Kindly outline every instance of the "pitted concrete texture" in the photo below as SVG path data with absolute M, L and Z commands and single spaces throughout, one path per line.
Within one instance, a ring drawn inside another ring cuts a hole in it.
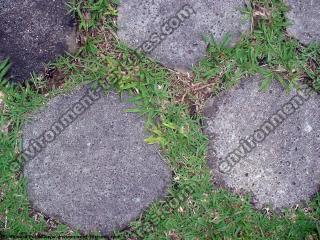
M 10 58 L 12 65 L 9 75 L 9 79 L 16 82 L 21 82 L 30 79 L 32 72 L 39 73 L 44 69 L 44 65 L 55 59 L 66 51 L 73 52 L 77 49 L 76 36 L 75 20 L 68 13 L 68 9 L 66 5 L 68 1 L 64 0 L 56 0 L 52 1 L 42 0 L 19 0 L 15 1 L 9 0 L 0 0 L 0 59 Z
M 210 167 L 213 172 L 214 181 L 218 186 L 225 187 L 241 194 L 245 192 L 253 195 L 253 203 L 258 209 L 268 205 L 277 210 L 307 201 L 318 192 L 320 177 L 320 97 L 316 94 L 307 94 L 310 87 L 300 91 L 293 90 L 288 94 L 278 82 L 274 81 L 269 90 L 265 92 L 260 90 L 262 78 L 258 76 L 243 79 L 237 87 L 207 102 L 204 113 L 206 118 L 206 126 L 205 131 L 210 140 L 208 159 Z
M 297 38 L 301 43 L 306 44 L 310 44 L 311 42 L 315 42 L 320 43 L 320 0 L 285 0 L 289 6 L 290 10 L 287 16 L 292 23 L 292 24 L 288 29 L 288 34 L 293 37 Z
M 31 120 L 24 126 L 23 135 L 24 156 L 27 160 L 23 170 L 27 180 L 29 198 L 33 208 L 61 221 L 86 234 L 98 231 L 104 235 L 108 235 L 127 226 L 129 222 L 140 216 L 143 210 L 156 200 L 164 196 L 171 181 L 171 172 L 161 157 L 158 148 L 153 145 L 147 145 L 143 140 L 148 137 L 144 130 L 144 119 L 137 114 L 125 112 L 134 106 L 123 99 L 121 101 L 116 93 L 111 93 L 107 96 L 96 92 L 88 92 L 88 86 L 70 94 L 53 98 L 47 106 L 32 116 Z
M 133 48 L 143 51 L 160 63 L 167 67 L 182 71 L 189 71 L 195 65 L 206 55 L 207 44 L 203 37 L 214 37 L 216 41 L 221 41 L 223 37 L 230 34 L 231 44 L 235 44 L 240 38 L 241 34 L 250 28 L 250 24 L 241 12 L 245 7 L 245 1 L 241 0 L 185 0 L 181 1 L 173 0 L 160 0 L 156 1 L 150 0 L 143 1 L 139 0 L 122 0 L 119 7 L 118 22 L 118 34 L 119 38 Z

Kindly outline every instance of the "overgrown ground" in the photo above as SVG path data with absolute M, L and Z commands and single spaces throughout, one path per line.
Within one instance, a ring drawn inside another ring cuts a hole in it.
M 271 80 L 281 81 L 289 90 L 299 79 L 307 82 L 320 91 L 320 46 L 312 45 L 308 47 L 301 46 L 297 41 L 286 36 L 285 29 L 288 23 L 284 16 L 286 8 L 282 1 L 272 0 L 252 1 L 245 11 L 247 16 L 253 20 L 252 29 L 234 49 L 228 49 L 226 44 L 217 44 L 211 42 L 207 56 L 194 70 L 193 74 L 187 75 L 168 70 L 127 48 L 119 42 L 116 36 L 116 4 L 110 0 L 82 0 L 70 4 L 70 8 L 79 20 L 79 28 L 81 32 L 81 48 L 76 55 L 61 58 L 47 69 L 45 78 L 35 77 L 30 83 L 23 86 L 12 86 L 2 78 L 7 65 L 3 63 L 0 68 L 0 145 L 0 238 L 9 239 L 19 235 L 26 239 L 66 236 L 81 236 L 69 228 L 32 210 L 28 201 L 25 182 L 20 171 L 12 171 L 14 163 L 18 160 L 21 147 L 21 127 L 29 113 L 44 105 L 53 96 L 69 91 L 80 85 L 95 81 L 105 85 L 106 81 L 120 92 L 127 91 L 133 95 L 137 106 L 133 111 L 141 113 L 148 118 L 147 126 L 153 136 L 145 140 L 150 144 L 159 143 L 173 173 L 173 184 L 168 195 L 164 201 L 155 203 L 138 219 L 123 231 L 115 233 L 114 239 L 281 239 L 320 239 L 320 195 L 316 196 L 307 206 L 297 206 L 279 215 L 266 208 L 261 211 L 255 211 L 250 203 L 250 196 L 239 196 L 212 186 L 211 175 L 206 162 L 207 140 L 201 129 L 201 110 L 204 102 L 207 98 L 233 86 L 244 76 L 257 73 L 263 74 L 266 80 L 262 82 L 262 88 L 267 88 Z

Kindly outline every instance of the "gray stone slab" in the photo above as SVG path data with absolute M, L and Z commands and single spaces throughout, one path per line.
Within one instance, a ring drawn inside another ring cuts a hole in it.
M 0 0 L 0 59 L 9 58 L 13 64 L 10 73 L 9 78 L 14 81 L 19 82 L 29 79 L 32 72 L 39 72 L 44 69 L 44 64 L 53 60 L 66 51 L 74 52 L 77 46 L 76 41 L 76 31 L 75 22 L 73 18 L 67 14 L 68 10 L 66 4 L 69 1 L 63 0 L 48 1 L 46 0 Z
M 31 120 L 24 126 L 23 135 L 24 156 L 27 160 L 24 169 L 24 174 L 27 178 L 29 198 L 33 207 L 49 216 L 57 219 L 84 233 L 99 231 L 104 235 L 111 234 L 113 230 L 118 230 L 127 226 L 129 222 L 138 217 L 146 207 L 159 198 L 164 196 L 167 188 L 171 181 L 171 173 L 166 164 L 162 159 L 156 146 L 146 144 L 143 140 L 149 136 L 144 130 L 144 119 L 135 113 L 129 113 L 125 111 L 134 106 L 119 98 L 118 94 L 112 93 L 99 99 L 100 94 L 94 93 L 90 98 L 85 87 L 68 95 L 59 96 L 51 100 L 47 106 L 33 116 Z M 32 152 L 37 151 L 33 146 L 39 145 L 43 141 L 47 146 L 38 149 L 38 155 L 33 156 Z M 69 109 L 73 109 L 73 113 L 76 117 L 70 115 Z M 40 138 L 45 131 L 45 139 Z M 65 127 L 64 131 L 60 131 L 61 126 Z M 80 111 L 85 111 L 78 116 Z M 80 99 L 80 105 L 76 104 Z M 74 123 L 68 119 L 68 115 Z M 56 127 L 59 122 L 60 127 Z
M 170 0 L 161 0 L 157 1 L 149 0 L 144 1 L 138 0 L 122 0 L 119 7 L 118 22 L 118 37 L 134 49 L 138 48 L 165 66 L 170 68 L 174 68 L 181 71 L 188 71 L 206 55 L 207 44 L 204 40 L 204 36 L 213 36 L 219 42 L 226 34 L 230 35 L 232 45 L 239 40 L 241 33 L 249 29 L 250 25 L 245 19 L 241 11 L 245 6 L 245 1 L 241 0 L 186 0 L 182 1 Z
M 288 34 L 293 37 L 297 38 L 301 43 L 305 44 L 309 44 L 312 42 L 316 42 L 320 43 L 320 0 L 286 0 L 286 1 L 290 8 L 290 10 L 287 15 L 292 24 L 288 29 Z
M 243 79 L 237 87 L 207 102 L 204 113 L 206 117 L 206 126 L 205 131 L 210 140 L 208 160 L 213 173 L 214 182 L 218 185 L 232 190 L 237 193 L 249 193 L 253 195 L 253 203 L 258 209 L 268 205 L 276 209 L 292 206 L 308 200 L 319 190 L 320 180 L 320 96 L 315 94 L 306 101 L 303 96 L 307 97 L 306 91 L 299 91 L 300 95 L 294 90 L 287 94 L 278 82 L 274 81 L 269 90 L 264 92 L 259 89 L 263 78 L 258 76 Z

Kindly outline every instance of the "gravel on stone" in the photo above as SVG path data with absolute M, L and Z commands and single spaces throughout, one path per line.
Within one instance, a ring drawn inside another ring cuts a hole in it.
M 237 87 L 219 96 L 209 100 L 206 105 L 204 113 L 206 119 L 205 132 L 210 140 L 208 158 L 209 165 L 213 172 L 214 183 L 240 194 L 249 193 L 253 195 L 253 203 L 255 207 L 260 208 L 270 206 L 276 209 L 290 207 L 308 200 L 319 191 L 320 181 L 320 96 L 314 93 L 308 98 L 307 90 L 286 92 L 278 82 L 274 81 L 268 91 L 261 91 L 260 85 L 263 77 L 257 76 L 243 79 Z
M 153 1 L 149 0 L 144 1 L 136 0 L 122 0 L 119 7 L 118 22 L 118 37 L 132 48 L 143 51 L 162 64 L 167 67 L 182 71 L 188 71 L 202 59 L 206 54 L 207 42 L 203 39 L 206 37 L 214 37 L 216 41 L 220 41 L 229 33 L 232 45 L 239 40 L 242 33 L 250 29 L 250 23 L 241 12 L 245 5 L 245 1 L 241 0 L 188 0 L 184 1 L 170 0 Z
M 106 96 L 101 92 L 89 91 L 90 87 L 84 87 L 69 94 L 56 97 L 51 100 L 47 106 L 31 116 L 30 120 L 25 125 L 23 131 L 23 155 L 26 160 L 24 168 L 24 174 L 26 178 L 29 197 L 32 207 L 50 217 L 55 218 L 86 234 L 98 231 L 104 235 L 110 235 L 113 231 L 122 229 L 141 214 L 152 202 L 164 196 L 171 182 L 171 172 L 159 152 L 157 146 L 145 144 L 144 140 L 148 135 L 144 129 L 145 119 L 135 113 L 129 113 L 125 110 L 135 107 L 128 100 L 127 96 L 120 97 L 112 92 Z
M 310 42 L 315 42 L 320 43 L 320 0 L 286 0 L 290 10 L 287 15 L 292 24 L 288 29 L 288 34 L 293 37 L 297 38 L 300 42 L 306 45 L 312 43 Z
M 10 58 L 12 65 L 9 75 L 9 79 L 16 82 L 21 82 L 30 78 L 33 72 L 38 73 L 44 71 L 44 65 L 52 61 L 67 51 L 73 52 L 77 49 L 75 19 L 68 14 L 68 9 L 66 3 L 69 1 L 63 0 L 56 0 L 52 1 L 42 0 L 19 0 L 15 1 L 9 0 L 0 0 L 0 60 Z

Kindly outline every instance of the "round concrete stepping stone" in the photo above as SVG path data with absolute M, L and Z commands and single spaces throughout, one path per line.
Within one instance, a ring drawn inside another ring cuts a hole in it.
M 276 209 L 292 206 L 304 200 L 308 200 L 319 190 L 320 180 L 320 96 L 314 94 L 308 99 L 307 89 L 298 93 L 294 90 L 288 95 L 278 83 L 274 82 L 268 91 L 264 92 L 260 90 L 261 77 L 256 76 L 251 78 L 243 79 L 239 86 L 219 96 L 208 101 L 204 112 L 206 117 L 206 133 L 210 139 L 209 154 L 209 164 L 213 171 L 215 183 L 239 193 L 247 192 L 254 194 L 253 203 L 258 209 L 270 204 Z
M 167 67 L 183 71 L 188 71 L 202 58 L 206 55 L 206 51 L 207 45 L 204 40 L 204 36 L 213 36 L 218 42 L 228 33 L 231 38 L 231 44 L 238 41 L 242 32 L 249 29 L 250 25 L 248 21 L 244 21 L 244 17 L 241 13 L 241 9 L 245 8 L 245 1 L 241 0 L 205 0 L 201 1 L 195 0 L 180 1 L 174 0 L 164 0 L 158 1 L 122 0 L 119 7 L 118 22 L 118 34 L 119 38 L 133 48 L 137 48 L 143 52 L 147 53 L 157 61 Z
M 48 1 L 46 0 L 21 0 L 17 1 L 7 0 L 0 0 L 0 59 L 11 58 L 12 66 L 9 78 L 14 81 L 21 82 L 30 78 L 32 72 L 40 72 L 43 68 L 45 64 L 51 61 L 66 51 L 74 52 L 76 48 L 76 29 L 73 18 L 67 14 L 68 10 L 66 4 L 69 1 L 63 0 Z
M 29 198 L 33 207 L 49 216 L 57 219 L 84 233 L 99 231 L 104 235 L 111 234 L 113 230 L 123 229 L 131 221 L 140 215 L 144 209 L 157 199 L 164 196 L 167 188 L 171 181 L 171 173 L 155 146 L 146 144 L 144 140 L 147 136 L 144 130 L 144 119 L 133 113 L 127 113 L 126 109 L 132 108 L 133 105 L 123 101 L 114 92 L 105 97 L 101 92 L 88 91 L 87 87 L 76 91 L 69 95 L 59 96 L 51 100 L 47 106 L 33 116 L 31 121 L 26 124 L 23 130 L 23 136 L 24 156 L 27 160 L 24 169 L 24 174 L 27 178 Z
M 320 42 L 320 0 L 286 0 L 290 8 L 290 12 L 286 15 L 293 24 L 288 29 L 288 34 L 298 39 L 301 43 L 306 44 L 313 42 Z

